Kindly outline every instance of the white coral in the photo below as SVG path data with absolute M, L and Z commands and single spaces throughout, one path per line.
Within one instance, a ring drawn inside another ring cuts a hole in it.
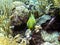
M 52 43 L 46 42 L 42 44 L 40 45 L 54 45 Z
M 54 42 L 58 41 L 59 32 L 58 34 L 58 32 L 54 32 L 51 34 L 47 33 L 47 32 L 42 30 L 41 34 L 43 39 L 45 40 L 43 41 Z
M 14 3 L 13 1 L 13 6 L 15 7 L 25 5 L 23 2 L 19 1 L 15 1 Z
M 13 16 L 15 14 L 16 15 L 20 15 L 20 16 L 24 15 L 28 15 L 29 11 L 25 6 L 25 4 L 23 2 L 19 1 L 20 2 L 16 1 L 14 3 L 13 1 L 13 6 L 15 9 L 13 13 Z M 16 12 L 18 13 L 15 13 Z

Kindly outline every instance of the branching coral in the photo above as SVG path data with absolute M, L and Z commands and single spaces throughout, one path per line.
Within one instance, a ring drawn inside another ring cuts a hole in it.
M 5 37 L 0 37 L 0 45 L 26 45 L 27 44 L 27 40 L 25 38 L 21 38 L 19 34 L 14 37 L 10 36 L 10 37 L 3 36 Z
M 5 15 L 10 15 L 11 14 L 12 6 L 12 2 L 14 1 L 10 0 L 11 1 L 7 0 L 0 0 L 1 4 L 0 2 L 0 9 L 2 9 L 4 13 L 2 14 Z
M 10 26 L 9 21 L 9 15 L 11 14 L 12 6 L 12 0 L 8 1 L 10 0 L 0 0 L 1 4 L 0 2 L 0 9 L 3 10 L 3 14 L 0 15 L 0 31 L 1 33 L 4 32 L 3 33 L 6 37 L 10 31 L 9 24 Z M 1 31 L 1 30 L 2 30 L 2 31 Z

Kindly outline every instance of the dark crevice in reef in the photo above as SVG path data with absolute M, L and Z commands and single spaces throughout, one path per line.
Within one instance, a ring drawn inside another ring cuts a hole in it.
M 30 45 L 34 45 L 32 44 L 37 45 L 41 45 L 44 41 L 41 36 L 41 32 L 40 34 L 41 31 L 37 32 L 39 33 L 33 32 L 32 37 L 30 41 Z
M 27 28 L 27 26 L 24 22 L 23 24 L 15 26 L 13 30 L 13 36 L 17 35 L 18 34 L 22 34 L 23 36 Z
M 49 32 L 57 31 L 60 32 L 60 8 L 51 8 L 49 12 L 48 11 L 48 15 L 54 14 L 53 15 L 55 16 L 52 16 L 51 20 L 46 21 L 46 23 L 42 24 L 43 29 L 48 31 Z
M 60 32 L 60 15 L 58 15 L 51 18 L 51 20 L 45 22 L 47 23 L 42 24 L 43 29 L 47 30 L 48 32 L 52 31 L 50 32 L 56 31 Z

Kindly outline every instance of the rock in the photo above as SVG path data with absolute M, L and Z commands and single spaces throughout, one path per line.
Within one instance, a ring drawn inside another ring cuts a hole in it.
M 44 15 L 40 17 L 39 18 L 37 22 L 37 25 L 41 25 L 46 22 L 46 21 L 51 19 L 51 16 L 47 15 Z
M 25 33 L 26 38 L 30 38 L 32 33 L 30 29 L 27 29 Z
M 10 18 L 11 19 L 10 23 L 11 21 L 11 25 L 21 25 L 22 23 L 26 23 L 28 19 L 28 15 L 29 11 L 25 6 L 25 4 L 21 2 L 15 1 L 14 3 L 13 1 L 14 8 L 13 9 L 15 10 L 12 10 L 12 14 Z

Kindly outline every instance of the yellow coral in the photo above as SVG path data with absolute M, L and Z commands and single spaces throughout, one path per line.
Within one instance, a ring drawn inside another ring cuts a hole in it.
M 54 0 L 54 5 L 58 7 L 60 6 L 60 0 Z
M 11 41 L 9 38 L 5 37 L 0 37 L 0 45 L 17 45 L 16 41 Z

